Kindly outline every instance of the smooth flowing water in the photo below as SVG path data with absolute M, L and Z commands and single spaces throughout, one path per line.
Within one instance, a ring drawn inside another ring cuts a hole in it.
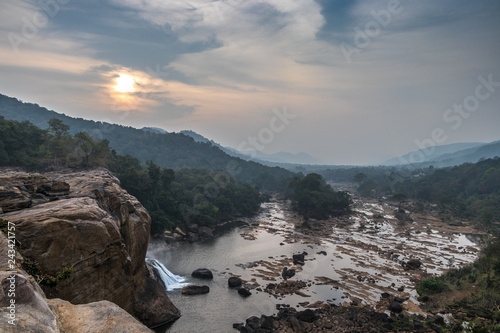
M 163 284 L 164 288 L 168 291 L 172 291 L 176 289 L 180 289 L 189 284 L 185 282 L 186 280 L 184 277 L 176 275 L 169 271 L 162 263 L 155 259 L 146 258 L 146 263 L 150 265 L 157 273 L 160 280 Z
M 208 285 L 211 291 L 207 294 L 203 295 L 184 296 L 179 289 L 171 291 L 168 295 L 172 301 L 182 312 L 182 317 L 175 322 L 166 332 L 235 332 L 232 328 L 232 323 L 243 322 L 252 315 L 271 314 L 275 312 L 276 300 L 266 293 L 252 291 L 253 293 L 250 297 L 244 298 L 239 295 L 236 290 L 228 288 L 227 281 L 230 276 L 229 272 L 239 275 L 246 280 L 253 278 L 243 268 L 235 265 L 259 260 L 272 255 L 289 255 L 304 250 L 304 245 L 292 244 L 280 247 L 279 243 L 284 239 L 280 236 L 263 233 L 256 241 L 249 241 L 242 238 L 239 234 L 249 228 L 237 227 L 211 241 L 202 243 L 186 244 L 171 250 L 162 250 L 160 244 L 152 244 L 149 256 L 153 256 L 167 266 L 171 272 L 187 278 L 185 282 L 200 285 Z M 191 274 L 195 269 L 204 267 L 209 268 L 214 274 L 214 280 L 203 280 L 191 278 Z

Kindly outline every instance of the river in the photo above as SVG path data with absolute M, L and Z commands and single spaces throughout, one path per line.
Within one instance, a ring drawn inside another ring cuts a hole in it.
M 321 232 L 309 232 L 306 236 L 293 226 L 299 219 L 283 202 L 273 201 L 262 205 L 261 213 L 256 217 L 245 220 L 247 224 L 219 231 L 213 240 L 196 243 L 184 243 L 174 249 L 167 249 L 161 242 L 151 242 L 147 256 L 162 262 L 172 273 L 185 277 L 187 283 L 210 286 L 210 292 L 204 295 L 184 296 L 179 288 L 169 292 L 169 297 L 182 313 L 182 317 L 168 327 L 157 328 L 157 332 L 235 332 L 232 323 L 241 323 L 251 316 L 269 315 L 277 313 L 276 304 L 287 304 L 300 308 L 309 306 L 318 301 L 333 304 L 348 303 L 355 299 L 375 307 L 383 291 L 408 298 L 404 305 L 410 312 L 419 312 L 417 297 L 413 281 L 424 273 L 437 274 L 472 261 L 476 258 L 478 248 L 473 237 L 461 232 L 471 230 L 456 228 L 451 233 L 447 228 L 439 229 L 440 223 L 431 219 L 424 219 L 401 227 L 391 214 L 394 208 L 386 204 L 358 202 L 351 217 L 323 223 Z M 297 294 L 274 297 L 263 290 L 269 282 L 279 283 L 283 280 L 280 275 L 283 267 L 294 267 L 298 273 L 290 280 L 302 280 L 308 284 Z M 241 297 L 236 291 L 227 287 L 227 280 L 232 275 L 240 276 L 251 287 L 252 295 L 247 298 Z M 193 270 L 204 267 L 214 272 L 214 280 L 200 280 L 189 277 Z M 405 270 L 401 263 L 411 258 L 417 258 L 422 261 L 423 267 L 416 271 Z M 307 252 L 305 266 L 295 265 L 291 261 L 292 254 Z M 396 291 L 403 286 L 405 291 Z

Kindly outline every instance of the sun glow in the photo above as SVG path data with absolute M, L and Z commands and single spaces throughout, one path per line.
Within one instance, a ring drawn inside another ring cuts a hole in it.
M 122 93 L 126 93 L 135 91 L 134 85 L 135 83 L 134 79 L 131 76 L 122 74 L 117 78 L 116 79 L 116 84 L 113 88 L 118 92 Z

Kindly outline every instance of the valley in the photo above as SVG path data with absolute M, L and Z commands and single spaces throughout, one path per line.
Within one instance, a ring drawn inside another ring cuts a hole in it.
M 382 296 L 398 297 L 404 300 L 402 304 L 405 313 L 426 315 L 417 299 L 416 282 L 428 276 L 440 274 L 453 267 L 460 267 L 477 259 L 481 234 L 471 227 L 453 228 L 430 216 L 415 215 L 415 222 L 403 225 L 392 216 L 395 209 L 391 204 L 359 199 L 355 202 L 354 212 L 349 216 L 321 221 L 312 221 L 310 228 L 301 228 L 302 220 L 297 214 L 290 210 L 289 203 L 278 199 L 264 204 L 258 217 L 244 219 L 245 225 L 223 232 L 215 239 L 204 243 L 184 244 L 168 249 L 162 243 L 152 242 L 147 255 L 157 259 L 171 271 L 186 278 L 188 283 L 209 285 L 210 294 L 194 296 L 184 296 L 177 290 L 169 292 L 169 297 L 184 315 L 169 328 L 156 330 L 160 332 L 176 332 L 199 331 L 203 328 L 216 332 L 232 332 L 232 323 L 243 323 L 247 317 L 277 314 L 278 308 L 290 306 L 299 310 L 322 307 L 326 304 L 367 306 L 381 312 L 388 312 L 389 298 Z M 238 276 L 253 294 L 247 298 L 243 298 L 227 286 L 229 276 Z M 213 281 L 202 281 L 190 277 L 190 273 L 200 267 L 206 267 L 214 272 Z M 295 270 L 295 274 L 285 281 L 281 275 L 285 267 Z M 303 265 L 294 263 L 293 255 L 305 253 Z M 421 263 L 419 268 L 407 264 L 412 261 Z

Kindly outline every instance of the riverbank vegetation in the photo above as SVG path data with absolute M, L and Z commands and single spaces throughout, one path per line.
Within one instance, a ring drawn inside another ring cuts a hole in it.
M 349 195 L 345 192 L 335 192 L 319 174 L 300 175 L 290 180 L 276 167 L 278 177 L 268 172 L 256 175 L 253 182 L 243 182 L 226 171 L 207 169 L 182 168 L 176 170 L 162 167 L 151 161 L 144 163 L 132 156 L 119 154 L 110 147 L 110 141 L 92 138 L 86 131 L 71 134 L 70 127 L 57 118 L 49 119 L 49 129 L 41 129 L 28 122 L 10 121 L 0 117 L 0 128 L 2 135 L 0 142 L 0 166 L 21 166 L 31 170 L 55 170 L 63 168 L 73 168 L 108 167 L 120 180 L 123 188 L 139 199 L 152 216 L 152 233 L 157 234 L 180 227 L 184 229 L 190 224 L 210 227 L 225 221 L 254 214 L 258 211 L 263 198 L 259 190 L 269 191 L 279 189 L 286 190 L 285 181 L 289 182 L 288 192 L 293 202 L 293 208 L 306 218 L 324 219 L 330 216 L 349 213 L 351 203 Z
M 463 267 L 450 270 L 443 275 L 429 278 L 424 280 L 418 284 L 417 289 L 420 295 L 420 299 L 426 311 L 445 313 L 452 313 L 457 320 L 452 324 L 451 331 L 461 331 L 466 327 L 470 328 L 472 332 L 500 332 L 500 240 L 497 236 L 495 239 L 489 239 L 481 251 L 479 258 L 473 263 Z
M 331 216 L 337 216 L 349 213 L 351 209 L 352 200 L 347 192 L 339 191 L 335 191 L 319 174 L 311 173 L 305 176 L 298 176 L 292 179 L 290 183 L 290 191 L 288 196 L 292 201 L 292 208 L 295 210 L 307 220 L 310 218 L 319 219 L 326 219 Z
M 128 156 L 116 156 L 110 168 L 120 179 L 122 187 L 137 198 L 149 212 L 152 218 L 152 235 L 159 234 L 166 230 L 172 230 L 178 227 L 185 230 L 188 224 L 211 227 L 223 222 L 257 213 L 264 198 L 259 192 L 257 187 L 238 181 L 225 172 L 199 169 L 185 169 L 175 170 L 160 167 L 152 162 L 148 162 L 145 168 L 138 160 Z
M 458 166 L 439 169 L 429 167 L 422 169 L 410 169 L 390 167 L 363 167 L 325 171 L 321 173 L 327 179 L 331 181 L 349 181 L 357 184 L 357 193 L 363 197 L 382 199 L 391 199 L 400 204 L 400 197 L 408 198 L 412 203 L 411 207 L 406 205 L 409 211 L 419 211 L 426 210 L 450 224 L 461 224 L 461 221 L 471 221 L 488 232 L 498 234 L 500 218 L 500 157 L 480 160 L 476 163 L 466 163 Z

